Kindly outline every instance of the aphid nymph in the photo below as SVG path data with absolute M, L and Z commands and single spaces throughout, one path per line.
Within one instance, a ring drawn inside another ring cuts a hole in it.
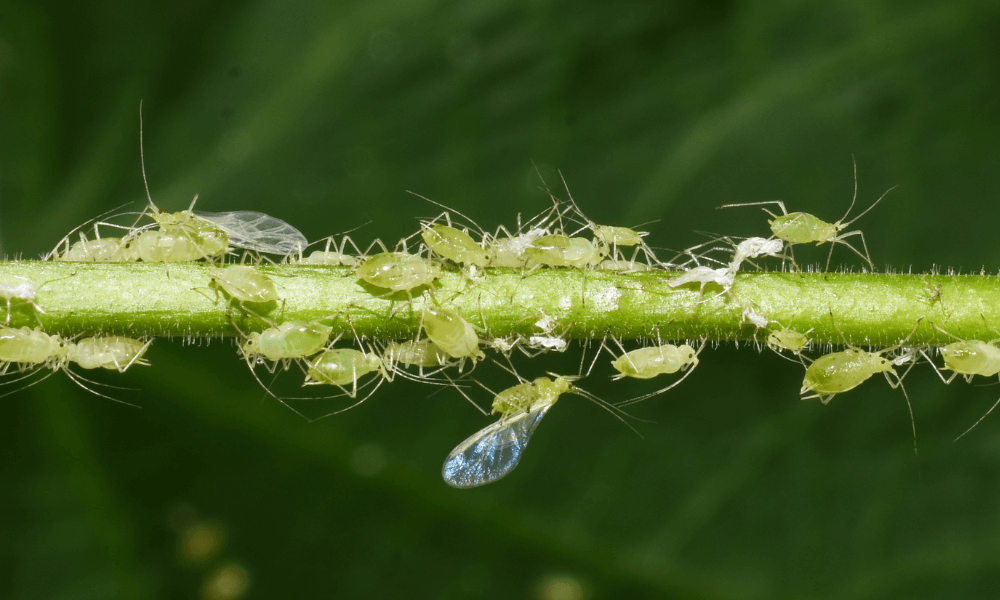
M 834 246 L 839 243 L 848 247 L 866 261 L 870 268 L 874 270 L 874 264 L 870 257 L 862 230 L 856 230 L 845 233 L 843 231 L 874 208 L 895 186 L 888 190 L 859 215 L 849 221 L 845 221 L 853 208 L 857 198 L 857 166 L 855 161 L 854 167 L 855 181 L 854 195 L 847 211 L 841 219 L 833 223 L 826 222 L 811 214 L 802 212 L 789 213 L 781 200 L 724 205 L 720 208 L 774 204 L 781 208 L 782 214 L 778 215 L 764 209 L 772 218 L 769 222 L 771 230 L 775 237 L 782 240 L 790 245 L 797 244 L 814 243 L 818 245 L 830 242 L 831 246 L 826 268 L 828 272 Z M 864 250 L 864 254 L 844 239 L 854 236 L 860 237 Z

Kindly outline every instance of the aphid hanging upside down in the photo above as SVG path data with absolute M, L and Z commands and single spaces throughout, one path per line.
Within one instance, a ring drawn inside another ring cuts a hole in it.
M 815 360 L 807 369 L 800 392 L 803 400 L 818 398 L 826 405 L 834 395 L 854 389 L 877 373 L 884 373 L 887 381 L 892 388 L 901 387 L 902 377 L 897 374 L 893 367 L 910 363 L 912 369 L 915 351 L 910 351 L 891 359 L 882 356 L 901 347 L 905 341 L 914 335 L 919 327 L 919 323 L 900 344 L 874 352 L 852 346 L 843 351 L 829 353 Z M 896 379 L 895 383 L 889 376 L 890 372 Z
M 323 350 L 329 340 L 333 328 L 319 322 L 293 321 L 284 322 L 277 326 L 268 328 L 260 332 L 251 332 L 241 347 L 241 351 L 248 360 L 260 358 L 273 361 L 311 356 Z
M 620 373 L 612 379 L 627 377 L 639 379 L 649 379 L 662 374 L 670 374 L 689 367 L 693 369 L 699 363 L 695 349 L 686 344 L 679 346 L 668 344 L 636 349 L 625 354 L 613 361 L 613 367 Z
M 506 475 L 516 467 L 532 435 L 543 417 L 564 393 L 575 393 L 579 390 L 566 377 L 540 377 L 531 382 L 521 383 L 497 394 L 493 402 L 493 412 L 501 413 L 501 419 L 474 434 L 457 446 L 448 456 L 441 471 L 445 482 L 455 488 L 468 488 L 480 486 L 498 480 Z
M 452 310 L 440 307 L 428 306 L 421 310 L 424 331 L 432 342 L 447 355 L 454 358 L 470 358 L 474 361 L 484 358 L 485 354 L 479 349 L 479 338 L 473 326 Z
M 859 348 L 848 348 L 847 350 L 827 354 L 814 361 L 807 369 L 800 392 L 803 400 L 818 398 L 826 405 L 834 395 L 848 391 L 860 385 L 876 374 L 882 372 L 896 375 L 893 362 L 877 353 L 873 353 Z
M 136 364 L 149 367 L 150 362 L 143 357 L 153 340 L 144 341 L 121 336 L 103 336 L 84 338 L 68 345 L 67 359 L 85 369 L 91 369 L 102 368 L 124 373 L 130 366 Z
M 304 385 L 334 385 L 343 388 L 351 387 L 352 391 L 348 393 L 352 398 L 356 393 L 358 380 L 369 373 L 378 372 L 386 376 L 380 357 L 374 353 L 366 353 L 350 348 L 332 348 L 326 350 L 311 360 L 307 361 L 308 367 L 307 374 Z

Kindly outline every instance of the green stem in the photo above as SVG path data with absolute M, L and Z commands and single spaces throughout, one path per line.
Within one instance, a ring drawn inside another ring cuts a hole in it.
M 874 274 L 740 273 L 728 297 L 711 284 L 702 296 L 694 285 L 673 289 L 667 284 L 678 272 L 622 273 L 543 268 L 526 274 L 495 268 L 474 282 L 457 273 L 445 273 L 433 288 L 433 298 L 420 287 L 412 295 L 421 302 L 440 302 L 458 311 L 490 337 L 541 334 L 537 321 L 548 316 L 550 334 L 570 338 L 602 338 L 608 331 L 621 339 L 646 337 L 663 339 L 763 340 L 767 334 L 744 320 L 744 309 L 801 332 L 811 329 L 810 338 L 817 342 L 841 344 L 845 338 L 858 345 L 889 346 L 906 339 L 919 321 L 919 330 L 907 340 L 914 344 L 950 342 L 932 323 L 960 338 L 990 340 L 1000 337 L 991 324 L 1000 322 L 1000 278 L 980 275 L 898 275 Z M 20 276 L 42 285 L 35 301 L 46 313 L 33 316 L 31 306 L 16 301 L 11 326 L 43 324 L 45 331 L 67 335 L 104 333 L 134 336 L 235 336 L 241 331 L 265 328 L 266 322 L 249 316 L 238 306 L 229 307 L 210 285 L 209 265 L 198 263 L 69 263 L 22 261 L 0 263 L 0 281 L 16 282 Z M 420 316 L 409 309 L 406 293 L 388 294 L 359 280 L 348 267 L 258 266 L 274 280 L 283 302 L 244 308 L 263 315 L 270 321 L 325 319 L 337 329 L 369 338 L 410 338 L 416 335 Z

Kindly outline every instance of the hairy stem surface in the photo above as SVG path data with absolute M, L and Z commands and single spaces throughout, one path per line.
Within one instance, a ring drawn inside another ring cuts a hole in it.
M 764 273 L 740 273 L 729 295 L 711 284 L 701 294 L 695 285 L 672 289 L 668 284 L 679 272 L 622 273 L 543 268 L 526 274 L 512 270 L 492 269 L 475 282 L 458 273 L 445 273 L 431 291 L 425 287 L 412 290 L 413 303 L 437 303 L 451 307 L 491 337 L 539 334 L 542 329 L 565 338 L 601 338 L 608 332 L 621 339 L 645 337 L 662 339 L 763 340 L 767 332 L 745 321 L 747 311 L 803 333 L 811 328 L 810 338 L 822 343 L 888 346 L 906 340 L 912 344 L 942 344 L 953 340 L 933 327 L 933 323 L 962 339 L 992 340 L 1000 337 L 993 324 L 1000 324 L 1000 277 L 977 275 L 947 275 Z M 36 315 L 30 305 L 16 300 L 10 325 L 42 326 L 46 331 L 66 335 L 103 333 L 136 336 L 232 336 L 266 327 L 268 323 L 247 313 L 256 313 L 273 322 L 323 319 L 336 330 L 369 338 L 413 338 L 421 322 L 406 293 L 389 293 L 364 283 L 347 267 L 287 266 L 258 266 L 275 281 L 282 302 L 258 305 L 231 304 L 211 286 L 206 263 L 70 263 L 20 261 L 0 263 L 0 281 L 16 282 L 20 276 L 41 285 L 35 301 L 46 313 Z

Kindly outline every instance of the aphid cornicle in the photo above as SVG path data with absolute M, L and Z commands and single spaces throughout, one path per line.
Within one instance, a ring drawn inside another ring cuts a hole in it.
M 409 291 L 417 287 L 430 284 L 442 274 L 440 268 L 430 260 L 403 252 L 383 252 L 370 257 L 357 268 L 357 276 L 371 285 L 393 291 Z
M 311 356 L 323 350 L 329 340 L 333 328 L 318 322 L 294 321 L 284 322 L 275 327 L 271 327 L 259 332 L 251 332 L 240 348 L 245 357 L 252 358 L 261 358 L 273 361 Z
M 516 467 L 531 437 L 541 420 L 562 394 L 577 392 L 577 388 L 566 377 L 540 377 L 531 382 L 521 383 L 497 394 L 493 402 L 493 412 L 498 412 L 502 415 L 500 420 L 475 433 L 450 452 L 442 468 L 442 474 L 446 483 L 457 488 L 468 488 L 480 486 L 500 479 Z
M 87 337 L 69 344 L 66 359 L 73 362 L 84 369 L 92 369 L 101 368 L 123 372 L 133 365 L 149 366 L 150 362 L 143 357 L 153 340 L 146 341 L 120 336 Z
M 686 344 L 678 346 L 668 344 L 636 349 L 620 356 L 612 362 L 613 367 L 620 373 L 612 378 L 619 379 L 625 377 L 640 379 L 649 379 L 662 374 L 672 374 L 682 369 L 695 368 L 699 363 L 695 349 Z
M 421 310 L 423 328 L 429 339 L 445 353 L 454 358 L 470 358 L 474 360 L 484 359 L 485 355 L 479 348 L 479 338 L 473 326 L 452 310 L 441 307 L 427 306 Z
M 235 265 L 223 268 L 213 267 L 209 269 L 208 274 L 213 284 L 234 299 L 241 302 L 262 303 L 280 300 L 273 279 L 251 267 Z

